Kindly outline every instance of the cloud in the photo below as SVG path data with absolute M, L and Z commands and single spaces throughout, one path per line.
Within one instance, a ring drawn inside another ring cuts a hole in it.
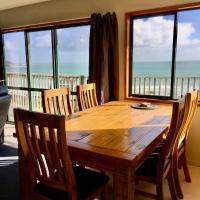
M 160 17 L 153 17 L 146 19 L 141 19 L 135 20 L 133 25 L 134 27 L 134 47 L 149 47 L 151 48 L 159 46 L 168 46 L 172 45 L 173 39 L 173 33 L 174 21 L 171 19 L 167 19 L 162 16 L 158 16 Z M 195 28 L 192 23 L 185 23 L 179 22 L 178 25 L 178 45 L 191 45 L 200 44 L 200 39 L 198 38 L 193 38 L 193 34 L 196 32 Z
M 4 46 L 6 50 L 7 51 L 11 51 L 12 52 L 17 50 L 16 44 L 13 42 L 7 39 L 5 40 L 4 41 L 4 45 L 6 46 Z
M 33 41 L 33 45 L 36 47 L 41 48 L 51 48 L 51 34 L 47 33 L 45 34 L 44 34 L 40 36 L 35 37 Z
M 193 45 L 200 44 L 200 39 L 198 38 L 192 38 L 192 36 L 196 31 L 192 23 L 179 23 L 178 26 L 178 44 L 181 45 Z
M 89 47 L 89 27 L 81 26 L 83 27 L 76 27 L 63 29 L 59 29 L 57 33 L 58 35 L 58 46 L 59 50 L 64 52 L 79 51 L 83 52 L 87 50 Z

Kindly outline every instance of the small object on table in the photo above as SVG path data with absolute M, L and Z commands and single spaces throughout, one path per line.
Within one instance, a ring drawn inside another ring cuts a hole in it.
M 143 103 L 138 103 L 131 105 L 132 108 L 139 109 L 143 109 L 150 110 L 158 108 L 156 107 L 158 106 L 147 102 L 141 102 Z

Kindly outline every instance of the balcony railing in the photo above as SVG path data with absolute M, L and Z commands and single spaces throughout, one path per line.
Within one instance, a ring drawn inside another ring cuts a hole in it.
M 11 104 L 10 109 L 9 116 L 9 120 L 13 121 L 13 108 L 15 107 L 19 107 L 27 109 L 29 109 L 29 97 L 28 92 L 25 88 L 29 89 L 28 88 L 27 76 L 26 73 L 19 73 L 7 72 L 6 75 L 7 85 L 11 87 L 22 87 L 23 89 L 24 90 L 18 89 L 9 89 L 9 91 L 12 96 Z M 88 76 L 78 75 L 71 75 L 65 74 L 63 75 L 59 75 L 59 79 L 58 83 L 59 87 L 66 87 L 70 88 L 71 91 L 76 91 L 76 85 L 83 84 L 87 83 Z M 49 89 L 54 88 L 53 81 L 53 75 L 49 74 L 44 74 L 32 73 L 31 78 L 31 88 Z M 42 111 L 42 109 L 41 92 L 37 91 L 31 91 L 31 104 L 32 110 L 37 111 Z M 77 102 L 76 97 L 74 94 L 72 97 L 72 104 L 74 108 L 75 111 L 77 111 Z
M 133 80 L 132 91 L 134 94 L 147 95 L 166 96 L 170 96 L 171 86 L 171 77 L 165 77 L 141 76 L 139 77 L 134 77 Z M 199 89 L 200 87 L 200 78 L 199 76 L 195 77 L 181 77 L 177 76 L 175 79 L 174 98 L 179 98 L 187 92 L 195 89 Z
M 138 77 L 134 77 L 133 81 L 132 90 L 133 94 L 147 95 L 170 96 L 171 81 L 171 77 L 165 77 L 142 76 Z M 189 91 L 200 88 L 200 77 L 176 77 L 175 82 L 174 94 L 174 98 L 178 98 L 182 95 Z M 11 121 L 12 119 L 12 108 L 17 107 L 22 107 L 28 109 L 30 102 L 28 96 L 28 91 L 24 90 L 16 89 L 10 89 L 10 93 L 12 94 L 11 108 L 10 111 Z M 67 87 L 71 89 L 71 91 L 76 91 L 76 85 L 86 83 L 88 78 L 87 76 L 79 75 L 69 75 L 65 74 L 63 75 L 59 75 L 59 87 Z M 49 74 L 35 74 L 37 73 L 31 75 L 31 88 L 39 88 L 46 89 L 53 88 L 53 76 Z M 19 87 L 28 88 L 27 77 L 25 73 L 11 73 L 7 73 L 7 86 L 15 86 Z M 31 94 L 32 100 L 31 102 L 32 110 L 38 111 L 42 111 L 41 96 L 41 92 L 36 91 L 32 91 Z M 72 102 L 75 112 L 77 109 L 77 102 L 76 97 L 74 94 L 72 97 Z

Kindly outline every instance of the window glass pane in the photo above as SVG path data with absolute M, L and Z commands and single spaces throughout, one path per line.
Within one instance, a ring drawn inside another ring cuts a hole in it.
M 7 85 L 9 86 L 26 87 L 27 87 L 27 71 L 26 60 L 25 47 L 24 36 L 24 32 L 15 32 L 13 33 L 7 33 L 3 35 L 4 49 L 4 63 L 6 74 Z
M 58 57 L 58 63 L 59 83 L 59 87 L 69 87 L 72 91 L 77 89 L 76 88 L 76 84 L 86 83 L 89 71 L 89 36 L 90 26 L 86 25 L 88 26 L 71 27 L 59 29 L 57 31 L 58 45 L 57 43 Z
M 137 19 L 133 19 L 133 45 L 132 78 L 132 85 L 131 90 L 132 94 L 148 95 L 165 96 L 170 96 L 171 78 L 172 54 L 173 39 L 174 19 L 174 15 L 164 15 L 162 16 L 156 16 Z
M 52 31 L 48 30 L 47 31 L 43 31 L 31 32 L 29 34 L 30 43 L 29 47 L 30 61 L 31 83 L 31 87 L 34 88 L 40 88 L 44 89 L 53 88 L 53 77 L 52 56 L 52 47 L 51 36 L 51 32 Z
M 194 89 L 199 89 L 200 85 L 200 46 L 199 48 L 200 42 L 200 20 L 199 22 L 200 14 L 200 10 L 198 9 L 199 10 L 194 10 L 182 11 L 178 13 L 178 31 L 177 44 L 176 67 L 176 74 L 174 94 L 174 98 L 178 98 L 182 95 L 183 95 L 188 91 L 190 91 Z
M 9 121 L 14 121 L 13 109 L 16 108 L 30 109 L 29 108 L 29 102 L 28 91 L 24 90 L 9 89 L 9 92 L 12 96 L 11 103 L 9 108 L 9 112 L 8 115 Z
M 42 101 L 41 92 L 38 92 L 35 91 L 31 92 L 31 97 L 32 103 L 31 101 L 32 105 L 32 110 L 35 111 L 42 112 L 43 110 L 42 105 Z

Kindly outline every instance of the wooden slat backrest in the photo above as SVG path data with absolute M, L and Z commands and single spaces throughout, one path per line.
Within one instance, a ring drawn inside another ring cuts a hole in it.
M 42 90 L 42 99 L 43 111 L 46 113 L 48 113 L 60 115 L 67 115 L 72 114 L 73 111 L 71 103 L 70 93 L 70 89 L 68 88 L 60 88 L 56 89 Z
M 65 116 L 54 115 L 43 113 L 31 112 L 26 110 L 18 109 L 14 109 L 15 124 L 17 137 L 20 146 L 24 155 L 24 156 L 31 167 L 33 175 L 33 180 L 42 182 L 48 186 L 58 189 L 66 191 L 69 193 L 70 199 L 76 199 L 76 188 L 74 174 L 73 170 L 72 165 L 68 151 L 65 129 Z
M 181 144 L 183 140 L 186 140 L 188 135 L 189 129 L 191 125 L 191 124 L 196 112 L 198 103 L 198 92 L 196 89 L 195 91 L 189 92 L 186 94 L 186 111 L 185 122 L 184 122 L 185 124 L 182 132 L 179 138 L 179 145 Z
M 173 109 L 171 121 L 169 131 L 167 135 L 167 137 L 161 152 L 161 155 L 158 164 L 157 169 L 157 173 L 159 177 L 161 177 L 161 173 L 162 175 L 166 163 L 171 161 L 171 158 L 170 158 L 174 145 L 175 142 L 179 134 L 182 132 L 184 120 L 185 110 L 186 103 L 185 102 L 185 97 L 178 101 L 173 103 Z
M 81 85 L 77 85 L 77 96 L 79 109 L 80 111 L 93 107 L 98 106 L 98 104 L 96 94 L 96 88 L 95 83 L 91 83 L 89 84 Z

